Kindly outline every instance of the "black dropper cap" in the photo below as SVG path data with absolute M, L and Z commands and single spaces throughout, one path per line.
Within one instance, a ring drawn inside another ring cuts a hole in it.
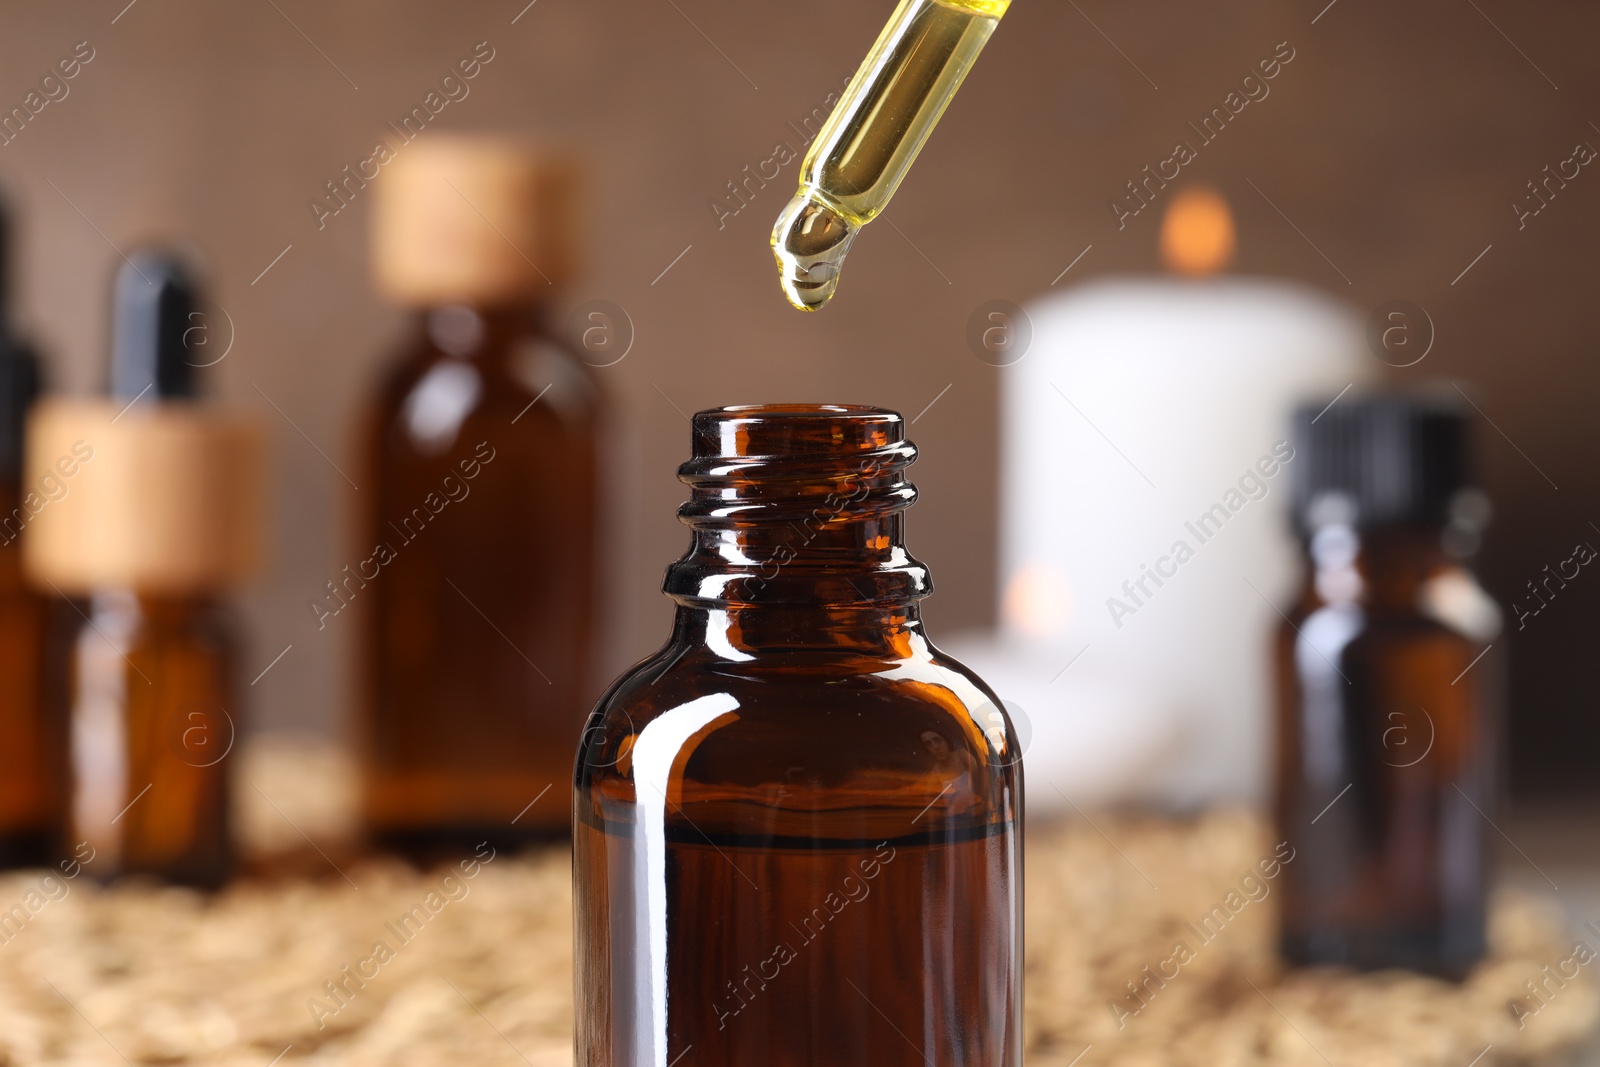
M 142 394 L 143 399 L 178 399 L 196 396 L 196 383 L 188 340 L 201 323 L 198 292 L 182 262 L 171 253 L 147 250 L 135 252 L 120 268 L 115 279 L 110 378 L 110 396 L 130 402 Z
M 9 313 L 10 283 L 11 220 L 4 204 L 0 202 L 0 480 L 16 482 L 21 476 L 25 422 L 28 409 L 36 398 L 40 387 L 39 364 L 33 350 L 17 337 Z
M 1310 404 L 1295 411 L 1293 433 L 1294 522 L 1303 535 L 1330 521 L 1347 522 L 1362 529 L 1402 526 L 1444 527 L 1450 522 L 1453 506 L 1474 484 L 1469 455 L 1469 428 L 1465 409 L 1449 398 L 1411 393 L 1389 392 L 1336 400 L 1332 405 Z

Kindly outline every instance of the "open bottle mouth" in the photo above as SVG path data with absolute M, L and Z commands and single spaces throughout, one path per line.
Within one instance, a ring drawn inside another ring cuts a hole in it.
M 897 412 L 865 405 L 777 404 L 723 407 L 694 415 L 693 457 L 679 468 L 678 478 L 694 490 L 690 500 L 680 510 L 680 519 L 693 526 L 722 522 L 782 522 L 809 518 L 819 507 L 829 519 L 857 518 L 907 507 L 915 501 L 916 491 L 904 478 L 904 469 L 916 460 L 916 447 L 904 438 L 904 420 Z
M 689 554 L 669 569 L 665 591 L 681 601 L 733 604 L 806 603 L 847 605 L 924 596 L 930 588 L 927 573 L 904 549 L 902 512 L 916 500 L 916 490 L 905 478 L 905 470 L 916 458 L 916 447 L 904 438 L 905 421 L 897 412 L 865 405 L 774 404 L 724 407 L 700 412 L 693 417 L 693 457 L 679 468 L 678 477 L 693 490 L 678 515 L 695 533 Z
M 896 411 L 865 405 L 791 403 L 729 406 L 701 411 L 694 416 L 694 458 L 770 458 L 809 455 L 842 456 L 904 444 L 904 420 Z

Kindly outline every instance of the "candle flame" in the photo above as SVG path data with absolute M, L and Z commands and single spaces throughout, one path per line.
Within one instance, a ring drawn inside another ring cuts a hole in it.
M 1071 614 L 1071 596 L 1066 578 L 1054 567 L 1045 563 L 1029 563 L 1018 568 L 1005 587 L 1001 608 L 1001 617 L 1008 627 L 1029 637 L 1040 638 L 1055 637 L 1065 630 Z
M 1192 276 L 1210 275 L 1224 269 L 1232 259 L 1236 241 L 1234 223 L 1226 201 L 1216 190 L 1206 187 L 1190 187 L 1176 193 L 1163 218 L 1160 240 L 1162 261 L 1170 270 Z

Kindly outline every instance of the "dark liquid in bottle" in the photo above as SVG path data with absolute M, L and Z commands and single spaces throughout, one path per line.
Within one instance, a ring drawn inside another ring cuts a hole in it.
M 1015 1011 L 1008 975 L 1015 962 L 1010 942 L 955 936 L 959 931 L 1003 927 L 1012 906 L 1004 827 L 964 841 L 810 841 L 803 847 L 753 846 L 740 835 L 709 839 L 686 825 L 666 839 L 662 863 L 665 876 L 655 893 L 677 933 L 663 972 L 646 956 L 620 960 L 590 979 L 626 989 L 666 978 L 668 1060 L 690 1048 L 685 1064 L 1003 1064 L 1007 1034 L 963 1025 L 967 1019 L 1005 1019 Z M 597 850 L 607 855 L 609 905 L 614 916 L 646 912 L 652 905 L 648 857 L 640 855 L 634 834 L 584 826 L 576 843 L 579 864 Z M 615 1037 L 638 1031 L 641 1020 L 613 1019 Z
M 1493 653 L 1473 665 L 1484 646 L 1435 619 L 1324 604 L 1299 621 L 1301 634 L 1284 627 L 1277 650 L 1284 688 L 1280 729 L 1279 832 L 1297 848 L 1297 859 L 1285 869 L 1282 946 L 1285 957 L 1296 963 L 1338 963 L 1370 968 L 1398 966 L 1460 978 L 1485 951 L 1488 816 L 1493 782 L 1488 743 L 1496 731 L 1487 710 L 1500 664 Z M 1337 640 L 1327 637 L 1338 621 L 1349 627 Z M 1321 639 L 1315 651 L 1303 633 L 1309 627 Z
M 450 354 L 424 335 L 386 384 L 368 426 L 359 561 L 341 575 L 328 606 L 340 609 L 339 596 L 362 614 L 367 825 L 378 841 L 424 859 L 470 848 L 486 839 L 500 844 L 570 832 L 568 782 L 584 715 L 593 696 L 589 676 L 594 593 L 598 393 L 580 362 L 538 331 L 532 310 L 480 314 L 459 309 L 457 314 L 476 341 Z
M 201 887 L 221 886 L 231 872 L 230 777 L 239 724 L 232 686 L 234 655 L 230 623 L 224 610 L 201 599 L 141 597 L 126 592 L 96 596 L 93 627 L 86 624 L 78 637 L 75 687 L 77 746 L 75 758 L 78 822 L 75 836 L 98 850 L 89 870 L 101 878 L 141 874 Z

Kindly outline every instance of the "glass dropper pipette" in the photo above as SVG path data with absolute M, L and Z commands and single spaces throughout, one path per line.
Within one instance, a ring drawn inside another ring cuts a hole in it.
M 884 209 L 1009 5 L 1010 0 L 902 0 L 823 127 L 803 163 L 798 194 L 781 212 L 771 237 L 783 291 L 793 307 L 811 312 L 825 305 L 835 292 L 842 263 L 860 229 Z

